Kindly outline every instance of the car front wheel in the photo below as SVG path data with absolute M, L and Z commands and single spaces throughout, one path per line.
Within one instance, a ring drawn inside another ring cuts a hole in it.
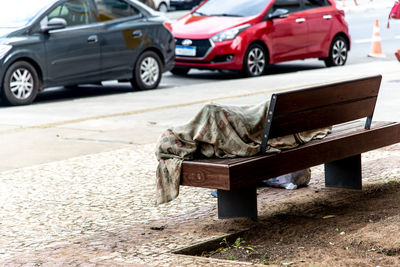
M 158 8 L 158 11 L 165 13 L 168 12 L 168 8 L 166 4 L 165 3 L 161 3 Z
M 133 79 L 131 79 L 131 83 L 133 87 L 139 90 L 150 89 L 157 88 L 161 80 L 162 71 L 161 66 L 161 61 L 159 57 L 155 52 L 151 51 L 147 51 L 140 55 L 136 63 L 133 75 Z
M 346 65 L 345 64 L 347 60 L 349 47 L 348 48 L 348 43 L 343 37 L 339 36 L 338 36 L 333 39 L 333 40 L 330 47 L 329 57 L 324 59 L 326 67 L 338 66 Z
M 265 71 L 265 70 L 267 63 L 267 57 L 265 49 L 260 45 L 258 44 L 252 44 L 248 49 L 246 52 L 244 60 L 243 68 L 243 72 L 245 76 L 252 77 L 261 76 Z
M 29 63 L 25 61 L 17 61 L 10 66 L 6 71 L 3 83 L 2 92 L 2 97 L 8 104 L 13 105 L 24 105 L 32 103 L 36 97 L 40 87 L 40 81 L 36 69 Z

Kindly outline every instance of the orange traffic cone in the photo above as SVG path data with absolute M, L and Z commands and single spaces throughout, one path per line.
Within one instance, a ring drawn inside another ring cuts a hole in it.
M 395 53 L 395 55 L 398 61 L 400 62 L 400 49 L 398 49 Z
M 372 39 L 371 50 L 369 54 L 367 55 L 370 57 L 376 57 L 380 58 L 387 57 L 382 53 L 381 42 L 381 38 L 380 34 L 379 23 L 377 19 L 375 22 L 375 25 L 373 29 L 373 34 Z

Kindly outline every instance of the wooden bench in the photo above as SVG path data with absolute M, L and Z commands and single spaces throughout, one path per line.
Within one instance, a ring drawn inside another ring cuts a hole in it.
M 362 181 L 361 154 L 365 152 L 400 142 L 400 123 L 392 122 L 372 122 L 373 115 L 382 77 L 380 75 L 309 88 L 274 94 L 272 95 L 263 137 L 261 150 L 265 151 L 266 142 L 272 138 L 333 125 L 332 133 L 322 140 L 315 140 L 293 149 L 287 150 L 277 154 L 262 154 L 252 157 L 228 159 L 203 159 L 188 161 L 184 161 L 181 174 L 181 185 L 218 189 L 218 218 L 247 217 L 257 220 L 257 205 L 256 184 L 263 180 L 321 164 L 325 164 L 325 186 L 330 187 L 340 187 L 356 189 L 361 189 Z M 366 122 L 359 121 L 366 117 Z

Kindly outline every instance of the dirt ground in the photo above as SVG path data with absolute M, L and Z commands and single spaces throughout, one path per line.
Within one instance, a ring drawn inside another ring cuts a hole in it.
M 327 198 L 316 200 L 310 203 L 299 206 L 292 206 L 260 223 L 234 241 L 221 243 L 222 251 L 211 256 L 215 258 L 253 262 L 254 263 L 299 266 L 400 266 L 400 183 L 396 182 L 385 184 L 378 184 L 370 186 L 360 194 L 344 192 L 334 194 Z
M 364 164 L 364 177 L 367 177 L 363 190 L 331 189 L 323 187 L 322 173 L 317 174 L 319 180 L 307 188 L 296 190 L 285 197 L 279 197 L 268 204 L 276 210 L 271 214 L 267 212 L 265 206 L 259 208 L 259 220 L 247 231 L 230 241 L 222 242 L 214 248 L 203 252 L 203 256 L 227 260 L 242 261 L 268 265 L 293 266 L 400 266 L 400 178 L 398 174 L 386 179 L 375 181 L 374 179 L 392 168 L 398 169 L 400 165 L 400 157 L 392 158 L 371 159 Z M 262 201 L 271 197 L 267 194 L 279 189 L 266 188 L 258 191 L 258 197 Z M 226 222 L 225 227 L 230 227 L 230 223 Z

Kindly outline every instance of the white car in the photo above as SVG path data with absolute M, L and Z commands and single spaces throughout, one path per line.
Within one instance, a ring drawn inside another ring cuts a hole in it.
M 170 8 L 170 1 L 168 0 L 153 0 L 155 6 L 158 11 L 163 12 L 167 12 Z

